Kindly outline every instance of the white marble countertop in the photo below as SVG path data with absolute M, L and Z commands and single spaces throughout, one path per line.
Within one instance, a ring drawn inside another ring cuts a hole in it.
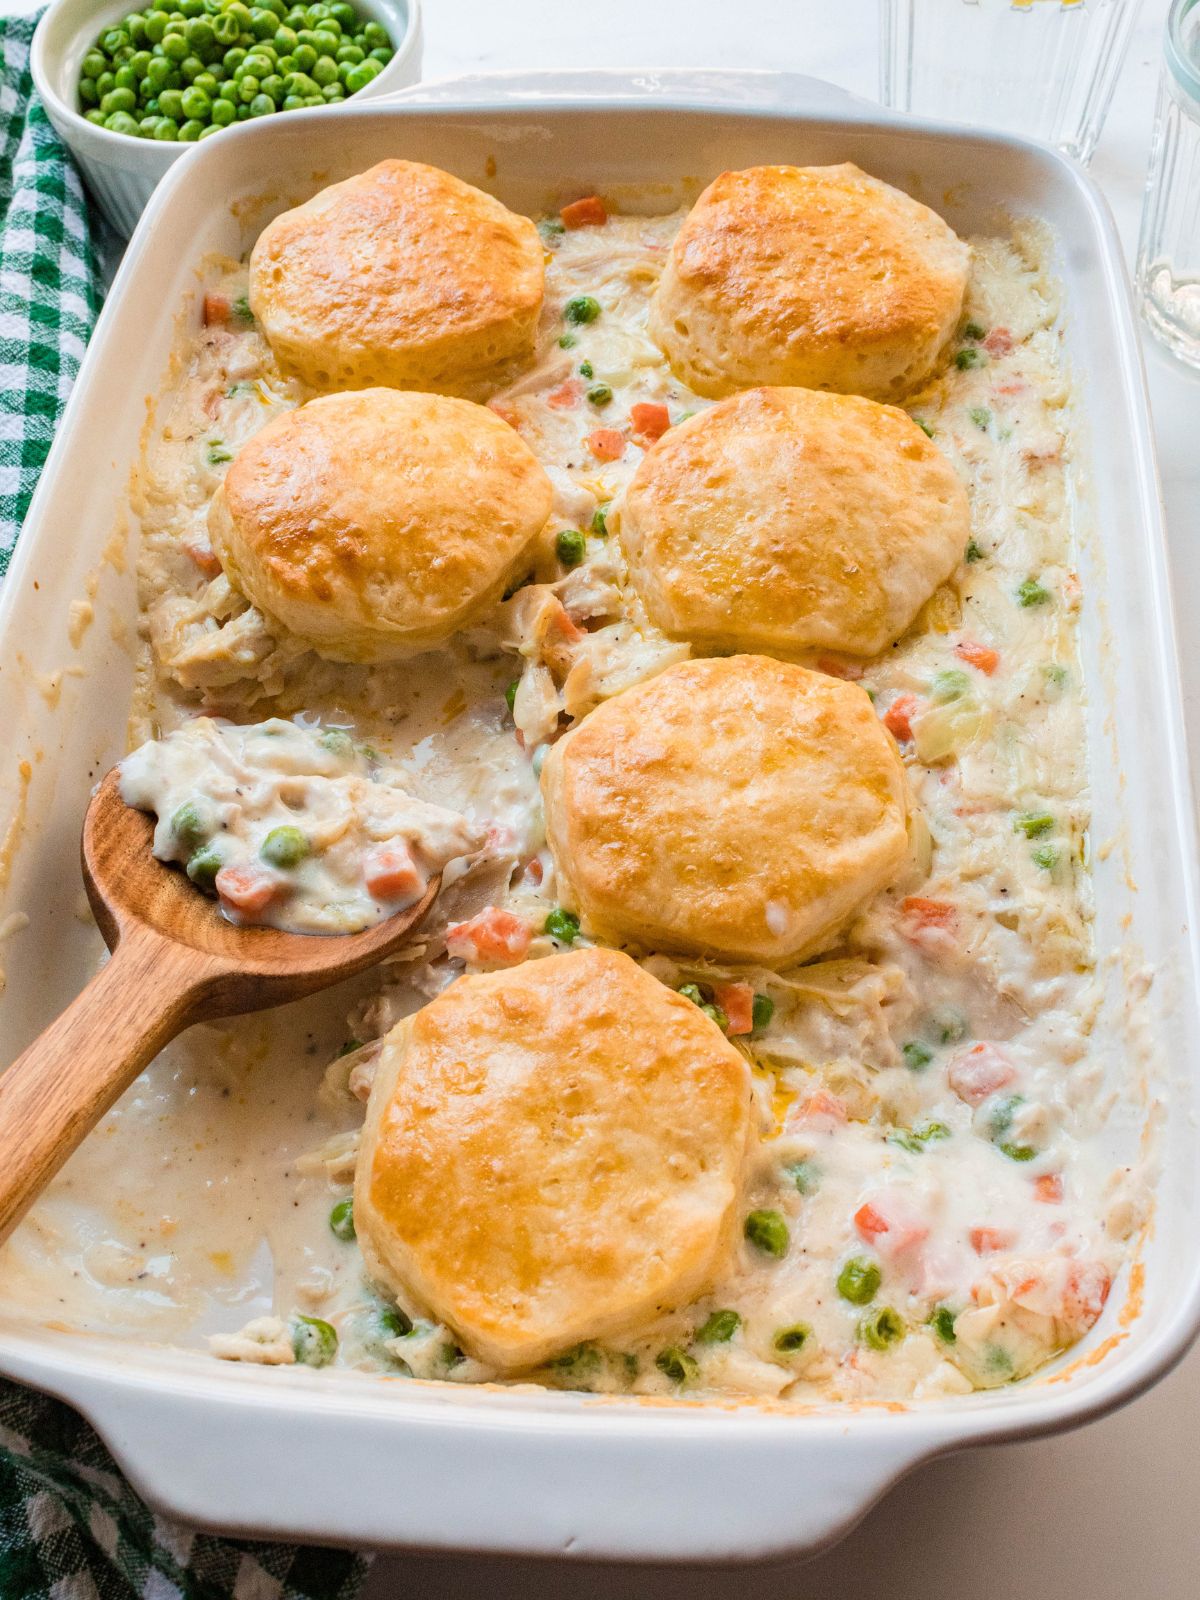
M 1026 1600 L 1031 1592 L 1064 1600 L 1195 1599 L 1200 1588 L 1200 1468 L 1193 1419 L 1200 1415 L 1200 1346 L 1180 1368 L 1146 1396 L 1105 1421 L 1048 1441 L 972 1451 L 920 1469 L 888 1496 L 843 1543 L 807 1564 L 740 1569 L 660 1569 L 472 1558 L 380 1557 L 368 1582 L 368 1600 L 416 1594 L 423 1600 L 459 1600 L 479 1594 L 538 1600 L 805 1600 L 956 1600 L 969 1590 L 988 1600 Z M 736 7 L 710 0 L 608 0 L 596 5 L 540 0 L 427 0 L 426 77 L 534 67 L 764 67 L 810 73 L 872 97 L 876 91 L 876 0 L 738 0 Z M 1145 342 L 1170 535 L 1195 777 L 1200 767 L 1200 642 L 1187 623 L 1200 609 L 1200 377 L 1177 365 L 1146 335 Z M 1135 250 L 1167 0 L 1143 0 L 1143 12 L 1092 169 L 1116 214 L 1130 263 Z M 663 1515 L 669 1517 L 672 1485 L 663 1484 Z

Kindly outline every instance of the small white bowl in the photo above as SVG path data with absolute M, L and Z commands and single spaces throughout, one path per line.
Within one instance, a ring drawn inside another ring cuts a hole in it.
M 128 13 L 137 0 L 53 0 L 35 31 L 31 49 L 31 68 L 34 84 L 54 128 L 70 150 L 105 216 L 123 237 L 130 236 L 155 187 L 171 165 L 195 148 L 193 144 L 154 141 L 117 133 L 89 122 L 78 109 L 77 90 L 82 59 L 104 29 Z M 395 49 L 394 57 L 368 85 L 351 98 L 327 109 L 333 115 L 345 105 L 355 105 L 406 88 L 419 81 L 422 55 L 421 0 L 351 0 L 358 12 L 386 27 Z

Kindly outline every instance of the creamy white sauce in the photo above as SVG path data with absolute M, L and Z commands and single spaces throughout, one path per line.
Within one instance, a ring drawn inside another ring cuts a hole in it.
M 431 877 L 481 844 L 484 835 L 457 813 L 411 796 L 397 770 L 380 764 L 374 752 L 341 728 L 305 728 L 279 718 L 245 726 L 200 716 L 163 737 L 142 745 L 120 764 L 120 791 L 125 803 L 157 814 L 152 851 L 159 860 L 181 863 L 198 888 L 217 894 L 223 913 L 233 921 L 308 934 L 351 934 L 388 918 L 422 898 Z
M 828 1399 L 944 1396 L 1030 1373 L 1092 1326 L 1141 1216 L 1139 1194 L 1097 1154 L 1101 1110 L 1088 1042 L 1096 1007 L 1086 855 L 1088 819 L 1064 381 L 1047 240 L 1023 224 L 1008 238 L 975 240 L 964 332 L 948 371 L 908 406 L 963 474 L 971 493 L 974 537 L 963 566 L 893 649 L 863 665 L 817 656 L 820 669 L 859 677 L 898 739 L 928 830 L 918 830 L 910 880 L 878 898 L 831 957 L 786 973 L 644 957 L 660 979 L 737 1012 L 751 992 L 774 1003 L 770 1019 L 735 1037 L 753 1064 L 762 1124 L 742 1209 L 778 1213 L 788 1241 L 778 1257 L 739 1236 L 710 1297 L 670 1311 L 619 1350 L 581 1349 L 535 1376 L 551 1385 L 646 1393 L 690 1391 Z M 649 627 L 604 520 L 644 453 L 631 408 L 663 404 L 671 421 L 706 404 L 678 384 L 644 331 L 648 300 L 679 217 L 613 217 L 606 226 L 548 237 L 547 301 L 535 364 L 490 401 L 534 447 L 556 483 L 555 516 L 531 577 L 488 624 L 419 662 L 367 670 L 322 663 L 229 589 L 208 548 L 204 517 L 228 456 L 272 416 L 306 398 L 254 331 L 204 331 L 144 462 L 142 586 L 146 642 L 134 728 L 145 739 L 207 713 L 244 723 L 303 714 L 369 742 L 415 796 L 459 812 L 487 835 L 477 867 L 447 891 L 408 957 L 341 994 L 197 1033 L 163 1057 L 106 1119 L 7 1250 L 6 1285 L 30 1314 L 196 1344 L 216 1332 L 215 1354 L 267 1363 L 294 1353 L 297 1314 L 329 1322 L 342 1364 L 471 1382 L 488 1376 L 414 1303 L 399 1322 L 365 1283 L 356 1246 L 330 1230 L 329 1209 L 348 1195 L 375 1040 L 464 969 L 538 957 L 559 946 L 545 924 L 556 903 L 535 778 L 547 744 L 595 703 L 690 653 Z M 555 535 L 582 534 L 583 562 L 569 568 L 556 558 Z M 566 302 L 587 293 L 602 307 L 590 324 L 564 320 Z M 245 269 L 231 264 L 211 287 L 237 298 Z

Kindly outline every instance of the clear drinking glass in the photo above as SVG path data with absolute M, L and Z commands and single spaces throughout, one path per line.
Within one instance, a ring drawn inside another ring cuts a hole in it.
M 881 100 L 892 108 L 934 118 L 985 126 L 1039 138 L 1086 163 L 1096 146 L 1141 0 L 881 0 Z
M 1143 211 L 1137 263 L 1137 289 L 1142 315 L 1158 338 L 1180 358 L 1200 368 L 1200 0 L 1174 0 L 1167 21 L 1164 64 L 1161 75 L 1154 136 Z

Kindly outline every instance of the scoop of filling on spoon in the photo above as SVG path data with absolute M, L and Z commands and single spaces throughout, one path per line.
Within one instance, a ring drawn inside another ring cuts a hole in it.
M 152 852 L 157 859 L 181 864 L 196 887 L 217 897 L 223 914 L 236 924 L 273 926 L 283 931 L 323 935 L 352 934 L 395 915 L 421 898 L 431 877 L 482 845 L 484 833 L 460 813 L 419 799 L 407 791 L 403 775 L 343 729 L 310 727 L 276 718 L 248 726 L 200 716 L 164 738 L 144 743 L 120 764 L 120 793 L 127 804 L 157 815 Z

